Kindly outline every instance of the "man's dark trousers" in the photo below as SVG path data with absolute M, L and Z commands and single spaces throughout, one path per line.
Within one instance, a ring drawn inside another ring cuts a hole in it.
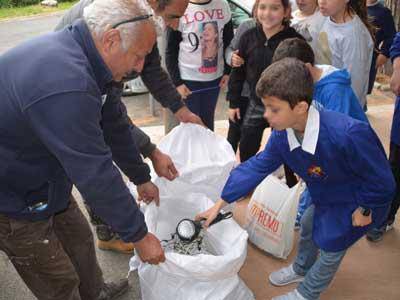
M 23 220 L 15 220 L 0 214 L 0 249 L 6 253 L 21 277 L 36 297 L 40 300 L 92 300 L 97 299 L 104 282 L 101 270 L 96 257 L 92 232 L 88 223 L 72 196 L 70 204 L 67 209 L 46 220 L 34 222 Z

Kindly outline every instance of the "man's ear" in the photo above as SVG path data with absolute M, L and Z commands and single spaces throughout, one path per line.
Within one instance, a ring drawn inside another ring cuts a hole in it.
M 109 29 L 103 34 L 102 43 L 103 48 L 103 52 L 108 55 L 119 49 L 121 46 L 121 42 L 122 42 L 121 38 L 120 33 L 117 29 Z

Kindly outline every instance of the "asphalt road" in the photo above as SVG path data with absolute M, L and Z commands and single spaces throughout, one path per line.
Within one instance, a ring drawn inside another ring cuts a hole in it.
M 50 31 L 55 27 L 62 15 L 62 12 L 50 15 L 27 18 L 22 18 L 0 22 L 0 54 L 26 40 L 33 37 Z M 16 272 L 13 266 L 3 252 L 0 252 L 0 300 L 29 300 L 36 299 L 25 285 Z M 103 271 L 106 281 L 119 279 L 127 276 L 130 255 L 117 254 L 98 250 L 98 259 Z M 136 300 L 140 299 L 140 290 L 137 276 L 134 272 L 129 278 L 131 285 L 129 292 L 120 298 L 122 300 Z M 75 196 L 81 206 L 81 196 L 75 191 Z

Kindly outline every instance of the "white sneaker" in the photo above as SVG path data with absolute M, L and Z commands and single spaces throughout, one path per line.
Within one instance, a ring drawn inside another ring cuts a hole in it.
M 297 290 L 297 289 L 294 290 L 284 295 L 279 296 L 271 298 L 273 299 L 271 300 L 308 300 L 302 296 Z
M 299 275 L 293 270 L 293 266 L 292 264 L 287 267 L 281 269 L 270 274 L 269 279 L 269 280 L 273 285 L 278 286 L 282 286 L 287 285 L 293 283 L 300 282 L 304 280 L 304 276 Z

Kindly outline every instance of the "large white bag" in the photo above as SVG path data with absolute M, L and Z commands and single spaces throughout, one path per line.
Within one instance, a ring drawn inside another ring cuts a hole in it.
M 294 232 L 294 228 L 300 192 L 300 183 L 295 186 L 290 188 L 274 176 L 270 175 L 262 181 L 253 194 L 247 208 L 246 221 L 246 227 L 250 241 L 263 250 L 279 258 L 286 259 L 290 253 L 293 247 Z
M 180 174 L 179 178 L 171 182 L 165 181 L 158 181 L 161 186 L 162 192 L 168 191 L 168 194 L 177 195 L 175 194 L 199 193 L 203 194 L 213 201 L 218 200 L 230 172 L 235 164 L 235 155 L 231 146 L 224 137 L 217 135 L 213 132 L 201 126 L 193 124 L 183 123 L 171 131 L 167 136 L 163 138 L 158 146 L 160 150 L 170 155 Z
M 247 255 L 247 244 L 248 234 L 232 218 L 213 225 L 207 231 L 204 238 L 207 243 L 207 248 L 216 255 L 204 255 L 188 256 L 170 252 L 166 252 L 166 262 L 156 266 L 142 263 L 137 256 L 132 258 L 130 264 L 130 270 L 138 269 L 142 296 L 142 300 L 254 300 L 253 294 L 237 275 Z M 160 207 L 156 208 L 154 204 L 143 207 L 144 214 L 149 231 L 153 233 L 161 240 L 171 238 L 171 233 L 175 232 L 177 223 L 184 218 L 191 218 L 213 205 L 208 195 L 216 195 L 213 199 L 218 198 L 229 173 L 235 162 L 234 153 L 225 139 L 200 126 L 185 124 L 177 127 L 167 136 L 163 140 L 159 146 L 162 151 L 168 153 L 172 158 L 180 173 L 179 177 L 172 182 L 159 177 L 154 181 L 160 190 Z

